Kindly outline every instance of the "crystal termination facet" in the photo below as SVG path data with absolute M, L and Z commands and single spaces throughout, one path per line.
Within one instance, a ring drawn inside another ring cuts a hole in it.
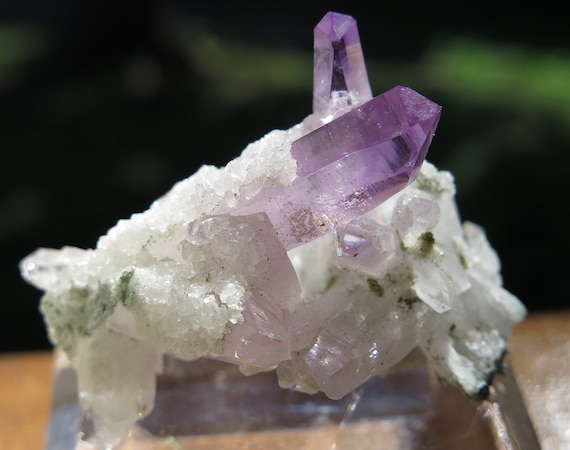
M 314 56 L 313 113 L 321 113 L 327 109 L 329 105 L 331 94 L 342 91 L 355 93 L 362 102 L 372 98 L 372 94 L 368 80 L 359 34 L 356 22 L 353 17 L 333 12 L 328 12 L 314 29 Z

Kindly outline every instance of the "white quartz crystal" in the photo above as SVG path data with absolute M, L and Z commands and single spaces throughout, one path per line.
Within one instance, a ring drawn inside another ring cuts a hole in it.
M 296 163 L 290 152 L 291 142 L 319 125 L 319 119 L 311 115 L 305 122 L 287 131 L 274 131 L 246 148 L 242 155 L 223 168 L 207 166 L 177 184 L 146 211 L 118 222 L 91 251 L 68 247 L 59 250 L 39 249 L 20 263 L 25 279 L 45 292 L 41 304 L 52 341 L 67 353 L 78 374 L 82 405 L 94 416 L 98 442 L 103 446 L 114 446 L 133 424 L 152 409 L 156 374 L 161 372 L 161 355 L 168 354 L 187 360 L 208 357 L 237 364 L 245 374 L 276 368 L 280 385 L 308 392 L 324 391 L 331 398 L 342 397 L 373 376 L 388 373 L 414 349 L 421 349 L 435 378 L 456 385 L 472 397 L 485 390 L 504 353 L 512 326 L 525 316 L 525 308 L 501 286 L 499 260 L 479 226 L 460 222 L 454 198 L 453 176 L 425 162 L 416 181 L 372 211 L 348 223 L 338 223 L 330 233 L 287 252 L 266 213 L 240 214 L 260 193 L 289 186 L 296 177 Z M 338 115 L 341 107 L 329 113 Z

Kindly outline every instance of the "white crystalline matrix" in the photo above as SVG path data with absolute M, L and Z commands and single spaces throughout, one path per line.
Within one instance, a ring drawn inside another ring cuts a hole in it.
M 350 17 L 329 12 L 316 29 L 316 79 L 333 77 L 326 90 L 316 89 L 315 112 L 289 131 L 276 130 L 248 146 L 240 156 L 222 168 L 207 166 L 177 184 L 146 211 L 120 221 L 89 250 L 68 247 L 38 250 L 21 261 L 22 276 L 44 292 L 40 305 L 52 342 L 65 351 L 77 372 L 82 406 L 93 416 L 97 444 L 106 449 L 119 443 L 134 423 L 153 409 L 156 374 L 160 374 L 163 354 L 189 360 L 207 357 L 239 365 L 244 374 L 276 369 L 280 385 L 309 393 L 321 391 L 333 399 L 341 398 L 371 377 L 387 373 L 412 352 L 423 354 L 434 377 L 457 386 L 471 397 L 482 396 L 502 359 L 512 327 L 526 315 L 522 303 L 502 287 L 499 260 L 479 226 L 459 221 L 453 177 L 424 160 L 442 108 L 408 88 L 398 87 L 372 99 L 357 39 Z M 323 27 L 333 29 L 330 53 L 323 41 Z M 342 53 L 342 44 L 352 51 Z

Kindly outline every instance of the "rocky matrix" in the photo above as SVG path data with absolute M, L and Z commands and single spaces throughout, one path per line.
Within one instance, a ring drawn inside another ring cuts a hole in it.
M 474 398 L 484 392 L 504 353 L 512 326 L 523 318 L 526 310 L 516 298 L 501 287 L 500 262 L 479 225 L 461 222 L 454 199 L 455 189 L 452 176 L 424 160 L 440 117 L 441 107 L 407 87 L 396 87 L 372 99 L 355 19 L 330 11 L 315 28 L 314 114 L 287 131 L 275 130 L 250 145 L 223 169 L 204 165 L 196 174 L 178 183 L 146 211 L 121 221 L 98 241 L 96 249 L 39 249 L 21 262 L 22 276 L 45 292 L 40 303 L 52 342 L 66 352 L 78 374 L 81 404 L 94 417 L 97 443 L 104 448 L 118 444 L 133 424 L 153 408 L 155 381 L 165 353 L 190 361 L 204 356 L 237 364 L 246 375 L 276 368 L 280 385 L 309 393 L 321 391 L 336 400 L 373 376 L 385 374 L 410 354 L 423 354 L 434 377 L 457 386 Z

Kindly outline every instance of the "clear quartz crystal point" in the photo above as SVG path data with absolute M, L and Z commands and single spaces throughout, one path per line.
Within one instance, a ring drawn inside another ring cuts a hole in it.
M 346 91 L 356 97 L 362 102 L 371 99 L 372 95 L 365 64 L 356 21 L 353 17 L 335 12 L 328 12 L 314 29 L 314 73 L 313 96 L 313 112 L 319 114 L 327 109 L 333 92 Z

